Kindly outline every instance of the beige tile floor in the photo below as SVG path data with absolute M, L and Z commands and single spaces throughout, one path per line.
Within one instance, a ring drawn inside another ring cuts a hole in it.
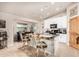
M 74 48 L 70 47 L 63 43 L 55 42 L 55 56 L 58 57 L 79 57 L 79 50 L 78 50 Z M 27 55 L 23 52 L 17 49 L 21 46 L 21 43 L 15 43 L 13 47 L 2 49 L 0 51 L 0 57 L 27 57 Z
M 79 57 L 79 50 L 69 46 L 64 43 L 59 43 L 55 44 L 55 56 L 58 57 Z
M 18 49 L 21 45 L 22 47 L 21 43 L 15 43 L 14 46 L 13 46 L 9 48 L 5 48 L 0 50 L 0 57 L 23 57 L 28 56 L 26 54 L 19 50 Z

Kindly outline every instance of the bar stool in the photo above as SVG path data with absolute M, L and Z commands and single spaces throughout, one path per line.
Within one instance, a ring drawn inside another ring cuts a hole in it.
M 37 58 L 39 56 L 39 52 L 41 48 L 41 46 L 39 42 L 36 46 L 37 50 Z
M 47 44 L 43 41 L 42 40 L 41 44 L 42 42 L 41 47 L 44 52 L 45 57 L 46 55 L 46 50 L 45 49 L 47 48 Z
M 39 54 L 39 50 L 41 50 L 42 49 L 44 53 L 44 56 L 46 56 L 45 49 L 47 48 L 47 44 L 43 41 L 42 41 L 38 42 L 38 44 L 36 45 L 37 51 L 37 57 Z
M 27 45 L 30 45 L 30 42 L 31 40 L 28 36 L 26 39 Z
M 30 40 L 29 36 L 25 36 L 25 38 L 24 42 L 25 40 L 24 44 L 26 45 L 30 45 L 31 38 Z

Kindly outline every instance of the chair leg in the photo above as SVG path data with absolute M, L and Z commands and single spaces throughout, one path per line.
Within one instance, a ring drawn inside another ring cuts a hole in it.
M 38 56 L 38 48 L 37 50 L 37 58 Z

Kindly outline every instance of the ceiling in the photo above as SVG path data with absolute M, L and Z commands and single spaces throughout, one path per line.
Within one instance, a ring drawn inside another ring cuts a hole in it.
M 13 14 L 19 16 L 31 19 L 38 20 L 42 20 L 53 16 L 61 12 L 65 11 L 66 8 L 71 4 L 73 3 L 69 2 L 57 2 L 53 3 L 49 2 L 0 2 L 0 12 L 4 12 Z

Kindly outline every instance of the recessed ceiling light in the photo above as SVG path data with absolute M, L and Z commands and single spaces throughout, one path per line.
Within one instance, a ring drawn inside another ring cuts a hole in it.
M 61 8 L 56 8 L 56 11 L 59 11 L 60 9 Z
M 43 6 L 45 7 L 41 8 L 41 11 L 43 11 L 47 9 L 48 9 L 49 6 Z
M 43 7 L 42 9 L 41 7 L 41 11 L 44 11 Z

